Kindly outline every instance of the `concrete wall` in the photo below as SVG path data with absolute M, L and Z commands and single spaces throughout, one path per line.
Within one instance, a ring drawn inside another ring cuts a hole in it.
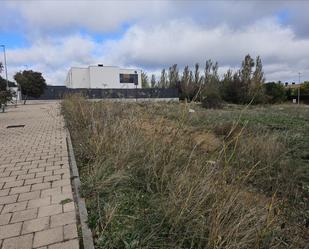
M 74 67 L 69 70 L 65 83 L 68 88 L 86 88 L 97 89 L 95 88 L 104 89 L 128 89 L 141 88 L 141 70 L 131 69 L 121 69 L 117 67 L 113 67 L 105 66 L 101 67 L 97 66 L 90 66 L 87 68 L 78 68 Z M 137 87 L 134 83 L 120 83 L 120 74 L 135 74 L 136 72 L 138 75 L 138 83 Z
M 88 68 L 81 68 L 73 67 L 69 70 L 66 81 L 66 86 L 69 88 L 88 88 L 90 87 L 89 80 L 89 72 Z

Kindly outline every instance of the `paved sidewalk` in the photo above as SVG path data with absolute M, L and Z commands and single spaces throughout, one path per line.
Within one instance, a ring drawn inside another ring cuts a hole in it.
M 70 172 L 66 140 L 66 134 L 63 120 L 60 114 L 58 102 L 43 102 L 27 105 L 21 105 L 16 108 L 10 107 L 6 113 L 0 113 L 0 249 L 28 249 L 32 248 L 57 249 L 79 249 L 76 221 L 76 211 L 73 199 L 70 178 Z M 24 127 L 14 128 L 6 128 L 10 125 L 25 125 Z

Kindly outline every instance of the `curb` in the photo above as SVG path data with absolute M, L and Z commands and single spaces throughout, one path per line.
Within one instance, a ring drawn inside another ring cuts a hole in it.
M 67 134 L 66 138 L 68 151 L 69 155 L 69 159 L 71 171 L 71 179 L 73 186 L 75 194 L 75 200 L 78 206 L 79 222 L 80 220 L 82 239 L 82 244 L 84 249 L 94 249 L 94 245 L 93 240 L 92 233 L 87 224 L 88 218 L 88 216 L 84 198 L 81 198 L 79 191 L 81 183 L 80 180 L 77 166 L 74 153 L 69 130 L 65 128 Z

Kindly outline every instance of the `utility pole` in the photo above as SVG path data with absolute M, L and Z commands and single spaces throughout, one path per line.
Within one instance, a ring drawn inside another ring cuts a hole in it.
M 5 45 L 0 45 L 0 47 L 3 47 L 4 59 L 5 68 L 6 80 L 6 85 L 7 91 L 9 89 L 8 80 L 7 67 L 6 56 Z
M 298 92 L 298 106 L 300 103 L 300 80 L 301 74 L 299 71 L 298 75 L 299 77 L 299 81 Z

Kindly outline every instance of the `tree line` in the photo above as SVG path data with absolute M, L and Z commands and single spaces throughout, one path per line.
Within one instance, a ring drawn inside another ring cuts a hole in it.
M 176 63 L 167 69 L 162 69 L 160 77 L 157 81 L 155 75 L 151 76 L 150 83 L 146 73 L 142 72 L 142 87 L 174 88 L 178 88 L 180 93 L 180 98 L 189 101 L 200 101 L 206 106 L 220 106 L 223 101 L 228 103 L 243 104 L 253 103 L 254 104 L 279 102 L 285 100 L 287 94 L 284 85 L 279 83 L 265 84 L 265 80 L 262 61 L 260 55 L 253 59 L 249 54 L 244 57 L 240 69 L 232 71 L 230 68 L 221 78 L 218 73 L 218 63 L 208 59 L 202 67 L 199 63 L 195 63 L 193 71 L 187 64 L 183 69 L 181 74 Z

